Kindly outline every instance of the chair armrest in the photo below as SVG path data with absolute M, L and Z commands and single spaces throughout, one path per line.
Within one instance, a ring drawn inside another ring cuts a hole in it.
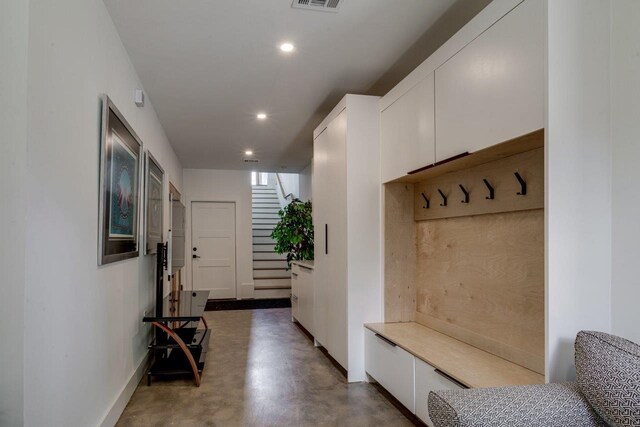
M 428 399 L 429 415 L 435 427 L 517 427 L 521 426 L 558 427 L 606 427 L 607 425 L 595 412 L 583 397 L 575 383 L 552 383 L 549 384 L 462 390 L 435 391 L 430 393 Z

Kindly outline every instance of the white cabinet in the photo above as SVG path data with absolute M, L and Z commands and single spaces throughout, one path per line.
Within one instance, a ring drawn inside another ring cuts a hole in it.
M 314 306 L 314 337 L 316 341 L 326 347 L 328 341 L 327 320 L 328 300 L 327 279 L 329 258 L 320 254 L 325 252 L 326 241 L 325 224 L 328 224 L 328 217 L 330 210 L 330 194 L 328 190 L 328 152 L 329 134 L 326 127 L 314 138 L 313 172 L 312 183 L 313 205 L 314 245 L 315 285 Z
M 297 264 L 292 264 L 292 315 L 309 333 L 314 334 L 314 294 L 313 269 Z M 295 302 L 293 297 L 295 295 Z
M 393 103 L 381 112 L 381 182 L 387 182 L 405 175 L 409 172 L 425 166 L 435 162 L 435 154 L 434 73 L 432 72 Z
M 436 162 L 467 151 L 472 152 L 528 133 L 544 127 L 545 97 L 545 45 L 544 2 L 540 0 L 526 0 L 497 22 L 436 70 L 435 75 L 435 96 Z
M 314 201 L 313 215 L 315 248 L 314 286 L 315 290 L 315 317 L 314 322 L 315 338 L 348 373 L 348 381 L 361 381 L 365 380 L 363 323 L 379 321 L 381 313 L 380 274 L 380 187 L 379 112 L 378 97 L 347 95 L 314 132 L 314 163 L 312 180 Z
M 367 374 L 381 385 L 408 409 L 429 426 L 432 425 L 428 412 L 428 396 L 431 391 L 444 390 L 457 390 L 465 387 L 413 354 L 405 350 L 394 341 L 387 338 L 366 327 L 365 328 L 365 367 Z M 421 337 L 415 333 L 406 335 L 408 341 L 414 342 Z
M 291 310 L 292 320 L 299 320 L 299 284 L 298 275 L 295 271 L 296 265 L 292 266 L 291 281 Z
M 463 387 L 448 379 L 433 367 L 420 359 L 415 357 L 415 415 L 421 420 L 429 426 L 433 425 L 429 417 L 428 410 L 428 396 L 430 391 L 441 390 L 451 390 L 462 389 Z
M 390 341 L 368 329 L 365 329 L 365 368 L 367 373 L 388 391 L 406 407 L 415 413 L 414 400 L 414 356 L 404 350 Z
M 328 258 L 327 268 L 325 272 L 327 295 L 327 327 L 329 332 L 325 346 L 333 358 L 348 370 L 347 315 L 347 289 L 348 285 L 347 272 L 347 224 L 348 220 L 347 203 L 347 172 L 346 153 L 347 112 L 345 108 L 339 115 L 328 124 L 329 150 L 327 175 L 328 211 L 324 225 L 325 229 L 325 253 L 320 253 L 320 258 Z

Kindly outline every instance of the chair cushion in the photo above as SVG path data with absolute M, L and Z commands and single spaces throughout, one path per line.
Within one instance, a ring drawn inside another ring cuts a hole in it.
M 640 426 L 640 346 L 625 339 L 605 333 L 589 331 L 580 331 L 577 336 L 575 344 L 575 352 L 577 379 L 580 390 L 598 414 L 611 426 Z
M 583 396 L 575 383 L 552 383 L 548 384 L 462 390 L 431 391 L 428 398 L 428 407 L 431 420 L 435 427 L 606 427 L 606 423 L 597 415 Z

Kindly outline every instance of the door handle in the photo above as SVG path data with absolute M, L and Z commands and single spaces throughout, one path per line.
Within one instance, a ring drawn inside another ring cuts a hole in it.
M 201 257 L 195 254 L 193 254 L 192 257 L 194 259 L 201 258 Z
M 384 342 L 393 347 L 397 347 L 397 346 L 394 342 L 379 334 L 375 333 L 375 336 Z
M 449 375 L 442 371 L 438 369 L 435 369 L 434 372 L 439 375 L 459 386 L 464 389 L 468 389 L 469 387 L 455 379 Z
M 325 224 L 325 254 L 328 254 L 328 224 Z

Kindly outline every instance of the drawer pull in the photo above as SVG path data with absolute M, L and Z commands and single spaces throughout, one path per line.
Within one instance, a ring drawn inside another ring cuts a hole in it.
M 376 333 L 375 332 L 375 336 L 393 347 L 396 347 L 397 345 L 395 343 L 388 339 Z
M 453 378 L 447 374 L 438 369 L 435 369 L 435 373 L 436 373 L 450 381 L 459 386 L 465 389 L 468 389 L 469 387 L 465 385 Z
M 298 277 L 298 274 L 294 272 L 293 272 L 290 274 L 294 277 Z
M 291 297 L 293 301 L 297 302 L 298 300 L 298 296 L 294 295 L 291 296 Z
M 300 268 L 305 269 L 310 271 L 313 270 L 311 267 L 306 266 L 299 264 L 297 264 Z

